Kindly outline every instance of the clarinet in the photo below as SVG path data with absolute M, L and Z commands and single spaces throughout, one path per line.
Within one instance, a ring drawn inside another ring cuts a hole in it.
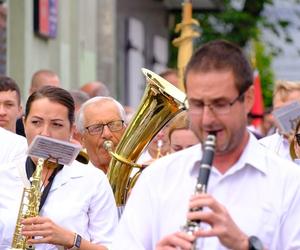
M 203 154 L 202 159 L 200 163 L 200 167 L 194 194 L 195 193 L 196 194 L 206 193 L 207 189 L 207 186 L 213 161 L 215 150 L 216 138 L 215 134 L 209 134 L 206 139 L 203 145 Z M 187 220 L 187 223 L 182 227 L 182 231 L 192 235 L 196 230 L 200 229 L 200 225 L 201 221 L 199 220 L 195 220 L 193 221 Z M 193 243 L 193 245 L 192 250 L 197 250 L 196 245 L 196 239 Z M 202 207 L 194 209 L 190 210 L 192 211 L 197 211 L 202 210 Z

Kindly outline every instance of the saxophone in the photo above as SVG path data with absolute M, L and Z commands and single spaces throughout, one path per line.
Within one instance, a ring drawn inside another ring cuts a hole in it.
M 42 172 L 44 163 L 44 159 L 39 158 L 36 168 L 31 178 L 31 186 L 28 188 L 25 187 L 23 191 L 21 203 L 18 214 L 17 221 L 14 233 L 12 242 L 11 249 L 16 250 L 31 250 L 35 249 L 35 247 L 27 243 L 28 238 L 22 235 L 21 230 L 22 232 L 22 226 L 21 221 L 26 218 L 31 217 L 36 217 L 39 213 L 39 208 L 41 195 L 42 177 Z
M 207 186 L 211 169 L 213 161 L 214 155 L 215 150 L 216 138 L 215 134 L 209 134 L 206 139 L 203 145 L 203 154 L 198 175 L 197 182 L 194 193 L 197 194 L 206 193 L 207 189 Z M 188 220 L 186 224 L 182 227 L 182 231 L 192 235 L 193 233 L 199 229 L 200 229 L 200 222 L 202 221 L 198 220 L 192 221 Z M 197 250 L 197 245 L 196 247 L 197 240 L 194 240 L 192 250 Z M 194 211 L 202 210 L 202 208 L 198 208 L 196 209 L 191 210 Z

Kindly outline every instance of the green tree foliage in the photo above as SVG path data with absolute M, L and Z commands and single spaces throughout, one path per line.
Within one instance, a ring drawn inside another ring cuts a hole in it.
M 266 52 L 265 44 L 259 41 L 255 41 L 253 44 L 254 54 L 255 54 L 256 68 L 258 69 L 260 76 L 264 99 L 264 104 L 267 108 L 268 107 L 272 106 L 272 96 L 273 88 L 274 76 L 273 72 L 271 68 L 272 59 L 272 55 L 271 54 Z
M 274 47 L 273 50 L 267 50 L 264 45 L 260 40 L 260 27 L 265 27 L 269 29 L 274 33 L 280 37 L 279 30 L 285 30 L 289 23 L 288 21 L 282 19 L 278 20 L 274 23 L 269 22 L 262 14 L 266 6 L 274 4 L 272 0 L 224 0 L 221 10 L 214 12 L 203 12 L 194 14 L 194 18 L 200 22 L 200 29 L 201 34 L 200 38 L 195 40 L 195 48 L 206 42 L 216 39 L 225 39 L 233 42 L 248 50 L 249 52 L 249 47 L 250 41 L 256 41 L 250 49 L 251 50 L 256 52 L 256 66 L 260 74 L 263 91 L 264 102 L 266 106 L 271 106 L 272 92 L 274 77 L 271 66 L 274 49 L 279 49 Z M 170 67 L 176 67 L 177 53 L 177 48 L 171 47 L 170 55 L 171 53 Z M 286 42 L 292 42 L 287 32 L 283 32 Z M 175 22 L 177 23 L 181 22 L 181 15 L 177 14 L 175 17 Z M 174 29 L 172 27 L 171 34 L 171 38 L 177 37 L 179 35 L 174 33 Z M 233 2 L 241 4 L 240 8 L 237 8 Z

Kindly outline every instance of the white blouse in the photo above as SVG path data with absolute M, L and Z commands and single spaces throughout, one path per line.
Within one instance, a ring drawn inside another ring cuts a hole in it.
M 85 165 L 74 161 L 71 166 L 66 166 L 56 175 L 46 200 L 40 214 L 42 216 L 48 217 L 57 224 L 79 234 L 85 239 L 97 244 L 101 244 L 109 248 L 118 219 L 116 206 L 112 191 L 106 176 L 102 171 L 94 167 Z M 20 169 L 26 177 L 25 168 L 25 158 L 20 161 L 11 163 L 0 170 L 0 238 L 2 234 L 2 239 L 0 243 L 0 249 L 9 249 L 14 231 L 21 199 L 24 183 L 20 173 Z M 35 249 L 58 249 L 58 246 L 47 244 L 37 244 Z

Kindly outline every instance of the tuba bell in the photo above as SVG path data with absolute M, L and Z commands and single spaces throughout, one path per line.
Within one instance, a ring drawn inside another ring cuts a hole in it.
M 88 164 L 89 162 L 89 158 L 86 148 L 82 148 L 84 149 L 81 149 L 76 158 L 77 161 L 83 164 Z
M 114 194 L 117 206 L 122 208 L 126 202 L 128 192 L 132 186 L 130 178 L 131 171 L 135 167 L 139 168 L 140 166 L 135 163 L 144 149 L 154 137 L 172 118 L 185 109 L 186 96 L 183 92 L 161 77 L 149 70 L 143 68 L 142 71 L 146 77 L 147 85 L 143 96 L 138 108 L 114 152 L 111 152 L 112 158 L 110 162 L 107 175 Z

